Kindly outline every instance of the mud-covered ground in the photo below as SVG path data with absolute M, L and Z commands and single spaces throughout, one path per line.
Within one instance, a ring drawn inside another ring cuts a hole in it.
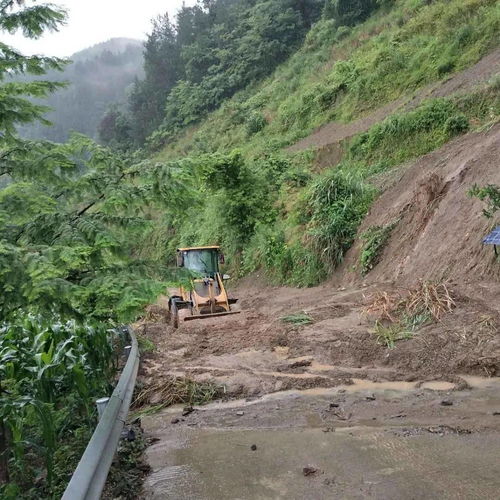
M 161 388 L 162 381 L 177 376 L 215 384 L 221 388 L 214 403 L 187 409 L 185 405 L 171 406 L 141 419 L 152 445 L 146 451 L 146 461 L 152 469 L 144 484 L 141 499 L 332 499 L 496 499 L 500 485 L 498 459 L 500 448 L 500 355 L 499 313 L 490 294 L 478 293 L 478 288 L 449 286 L 457 307 L 447 314 L 417 330 L 411 339 L 399 340 L 392 350 L 378 342 L 374 330 L 374 318 L 364 312 L 378 292 L 403 292 L 389 283 L 340 290 L 331 283 L 307 290 L 264 286 L 256 275 L 243 281 L 231 293 L 241 299 L 241 313 L 233 316 L 181 323 L 177 331 L 165 322 L 166 310 L 156 305 L 138 330 L 158 347 L 156 351 L 143 356 L 140 381 L 143 388 Z M 313 323 L 296 327 L 281 320 L 292 313 L 308 314 Z M 161 392 L 152 390 L 150 404 L 162 404 Z M 491 292 L 495 285 L 482 285 Z
M 267 287 L 252 276 L 230 292 L 240 299 L 240 315 L 186 322 L 176 331 L 166 321 L 167 311 L 160 306 L 154 308 L 149 320 L 139 325 L 139 332 L 155 343 L 156 351 L 143 357 L 140 379 L 144 385 L 157 384 L 164 378 L 174 375 L 200 381 L 209 381 L 221 386 L 227 397 L 254 396 L 295 388 L 332 387 L 362 379 L 374 381 L 448 381 L 463 387 L 468 386 L 462 375 L 490 377 L 500 374 L 500 314 L 489 301 L 464 295 L 464 290 L 451 288 L 456 304 L 452 312 L 416 330 L 410 339 L 401 340 L 391 349 L 380 342 L 374 332 L 374 318 L 364 312 L 378 291 L 395 292 L 400 290 L 389 284 L 338 290 L 329 283 L 317 288 L 303 289 Z M 311 324 L 299 326 L 285 322 L 282 318 L 292 313 L 307 314 L 312 320 Z
M 143 418 L 143 424 L 154 443 L 145 453 L 152 470 L 145 482 L 142 498 L 153 499 L 173 498 L 178 499 L 361 499 L 497 499 L 500 486 L 498 455 L 500 448 L 500 378 L 466 378 L 473 388 L 459 390 L 450 383 L 413 384 L 408 382 L 369 383 L 365 381 L 329 389 L 292 390 L 244 400 L 218 401 L 186 412 L 182 407 L 171 407 L 158 414 Z

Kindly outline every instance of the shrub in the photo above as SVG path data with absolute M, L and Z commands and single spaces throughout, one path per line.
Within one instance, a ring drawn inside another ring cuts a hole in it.
M 261 113 L 253 111 L 249 116 L 246 121 L 246 130 L 248 135 L 252 135 L 257 133 L 263 129 L 267 124 L 265 117 Z
M 453 71 L 454 67 L 455 66 L 453 61 L 446 61 L 438 66 L 437 70 L 438 76 L 442 76 Z
M 257 227 L 254 237 L 249 242 L 243 253 L 243 272 L 248 273 L 262 268 L 271 280 L 283 284 L 306 287 L 316 285 L 325 278 L 324 266 L 314 251 L 306 246 L 300 241 L 293 241 L 287 242 L 283 229 L 276 225 L 266 225 L 262 224 Z
M 492 184 L 482 187 L 475 185 L 469 190 L 469 196 L 473 196 L 478 198 L 483 201 L 486 200 L 487 202 L 487 208 L 483 209 L 484 216 L 488 218 L 492 218 L 497 211 L 500 210 L 500 187 Z
M 412 338 L 413 332 L 406 329 L 402 324 L 398 323 L 391 324 L 385 325 L 378 321 L 375 323 L 374 332 L 378 343 L 386 346 L 387 348 L 392 349 L 395 347 L 395 343 L 400 340 L 406 340 Z
M 336 33 L 336 40 L 339 41 L 340 41 L 347 37 L 351 32 L 351 28 L 347 26 L 339 26 Z
M 489 85 L 491 89 L 496 91 L 500 91 L 500 73 L 498 73 L 492 77 L 488 82 Z
M 378 262 L 381 252 L 389 238 L 391 233 L 397 222 L 396 222 L 383 226 L 375 226 L 371 227 L 360 236 L 365 241 L 360 256 L 361 274 L 367 274 Z
M 450 117 L 445 121 L 444 126 L 444 132 L 449 136 L 453 136 L 465 132 L 469 129 L 469 122 L 466 116 L 462 113 L 460 114 L 454 115 Z
M 447 98 L 440 98 L 426 101 L 419 107 L 413 111 L 391 115 L 382 122 L 375 125 L 367 132 L 359 135 L 353 139 L 349 147 L 349 153 L 352 159 L 368 161 L 390 160 L 392 164 L 399 163 L 405 160 L 425 153 L 438 147 L 451 137 L 465 131 L 469 128 L 467 117 L 462 113 L 458 112 L 457 104 L 454 100 Z
M 328 172 L 313 183 L 308 194 L 306 209 L 311 214 L 308 226 L 308 233 L 312 246 L 321 257 L 327 268 L 334 269 L 342 260 L 345 253 L 353 243 L 359 224 L 368 211 L 376 193 L 373 187 L 362 182 L 358 176 L 341 170 L 333 170 Z

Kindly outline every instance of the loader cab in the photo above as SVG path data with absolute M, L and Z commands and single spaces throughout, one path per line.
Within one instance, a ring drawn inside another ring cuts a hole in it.
M 177 266 L 185 268 L 204 277 L 208 277 L 213 278 L 219 271 L 219 264 L 224 264 L 224 256 L 220 251 L 220 247 L 216 246 L 211 246 L 207 247 L 202 247 L 180 248 L 177 251 Z

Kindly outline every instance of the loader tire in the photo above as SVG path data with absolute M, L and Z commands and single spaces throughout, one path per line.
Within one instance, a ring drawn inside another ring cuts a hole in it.
M 172 300 L 171 302 L 171 306 L 170 311 L 172 325 L 175 330 L 179 327 L 179 314 L 176 300 Z

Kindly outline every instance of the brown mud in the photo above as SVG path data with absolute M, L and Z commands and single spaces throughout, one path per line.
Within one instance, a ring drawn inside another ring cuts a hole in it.
M 308 289 L 279 288 L 266 286 L 253 277 L 242 281 L 232 293 L 241 299 L 241 314 L 233 316 L 182 323 L 177 331 L 165 322 L 145 323 L 138 328 L 140 334 L 147 336 L 157 347 L 157 352 L 148 354 L 141 367 L 143 384 L 161 384 L 161 380 L 172 376 L 189 378 L 199 382 L 211 382 L 223 388 L 226 397 L 257 396 L 283 390 L 333 387 L 364 379 L 375 382 L 400 381 L 441 381 L 467 387 L 466 375 L 489 377 L 500 375 L 500 312 L 486 301 L 471 298 L 454 291 L 457 306 L 453 311 L 417 330 L 410 339 L 397 341 L 393 350 L 378 342 L 374 330 L 374 319 L 364 312 L 376 291 L 399 291 L 393 284 L 385 283 L 337 290 L 330 284 Z M 305 313 L 311 318 L 312 324 L 301 326 L 285 323 L 281 318 L 291 313 Z

